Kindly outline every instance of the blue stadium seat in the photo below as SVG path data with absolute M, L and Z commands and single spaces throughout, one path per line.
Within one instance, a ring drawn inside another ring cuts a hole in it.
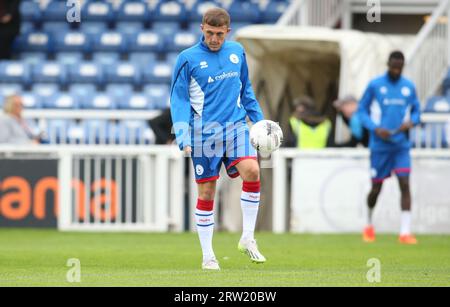
M 116 65 L 107 67 L 106 68 L 106 83 L 125 83 L 132 84 L 138 86 L 141 82 L 141 75 L 139 67 L 133 63 L 129 62 L 121 62 Z
M 21 35 L 17 38 L 14 45 L 14 49 L 17 51 L 30 52 L 51 52 L 53 46 L 51 38 L 49 34 L 42 32 L 32 32 L 34 33 L 29 33 Z
M 186 21 L 187 13 L 185 5 L 180 1 L 169 0 L 167 1 L 160 1 L 155 8 L 153 18 L 157 21 L 174 21 L 180 23 Z
M 21 21 L 20 34 L 25 34 L 36 31 L 35 30 L 35 27 L 33 23 L 31 22 L 23 21 L 22 23 Z
M 143 1 L 137 0 L 129 0 L 127 1 L 123 1 L 119 7 L 117 13 L 117 21 L 121 22 L 123 21 L 144 23 L 150 20 L 150 12 L 147 5 Z
M 194 45 L 198 42 L 198 36 L 191 32 L 184 31 L 180 31 L 168 40 L 168 44 L 167 47 L 169 51 L 178 52 L 188 48 Z
M 120 54 L 112 52 L 97 52 L 92 55 L 92 61 L 103 66 L 116 65 L 120 60 Z
M 131 96 L 133 92 L 133 86 L 130 84 L 108 84 L 105 89 L 105 93 L 110 96 L 113 97 L 117 104 L 121 104 L 122 102 L 123 101 L 127 99 L 127 97 Z
M 56 93 L 43 101 L 43 104 L 44 108 L 51 109 L 78 109 L 79 105 L 75 98 L 75 97 L 66 93 Z
M 29 65 L 35 65 L 45 61 L 47 56 L 46 53 L 40 52 L 24 52 L 19 55 L 19 59 L 20 61 Z
M 260 10 L 258 4 L 253 3 L 249 1 L 241 0 L 234 0 L 229 7 L 228 10 L 229 13 L 233 22 L 233 23 L 238 22 L 244 22 L 255 23 L 259 22 L 260 18 Z
M 130 22 L 126 21 L 124 22 L 120 22 L 116 23 L 115 30 L 121 33 L 128 35 L 135 34 L 144 31 L 144 25 L 140 22 Z
M 93 36 L 98 36 L 102 34 L 104 32 L 108 31 L 108 26 L 106 23 L 102 22 L 92 22 L 84 21 L 80 24 L 79 29 L 79 31 L 88 35 Z
M 69 94 L 76 98 L 78 105 L 85 105 L 87 100 L 95 95 L 96 91 L 96 86 L 92 84 L 74 84 L 70 85 L 68 90 Z
M 84 83 L 98 85 L 102 85 L 104 81 L 104 76 L 103 69 L 101 65 L 95 62 L 82 62 L 78 64 L 70 66 L 69 71 L 69 83 Z
M 55 84 L 33 84 L 32 89 L 32 93 L 37 96 L 41 98 L 43 102 L 47 101 L 51 97 L 55 95 L 59 92 L 59 86 Z
M 42 17 L 44 21 L 66 21 L 67 15 L 68 10 L 67 1 L 52 1 L 48 3 L 48 4 L 44 9 L 42 13 Z
M 113 96 L 107 95 L 103 93 L 97 93 L 93 96 L 87 98 L 84 102 L 82 106 L 83 109 L 94 109 L 101 110 L 116 109 L 116 104 Z
M 81 53 L 73 52 L 59 52 L 61 53 L 57 53 L 55 57 L 56 61 L 62 65 L 66 66 L 70 66 L 78 64 L 83 61 L 83 56 Z
M 188 31 L 196 35 L 197 35 L 199 41 L 202 34 L 201 25 L 201 21 L 194 21 L 190 23 L 189 23 L 188 27 Z
M 150 83 L 161 83 L 170 84 L 172 75 L 172 72 L 173 66 L 169 63 L 162 62 L 158 62 L 154 64 L 143 70 L 143 82 L 145 83 L 149 82 Z
M 22 1 L 20 5 L 20 11 L 22 20 L 30 22 L 37 23 L 41 21 L 42 17 L 41 11 L 38 3 L 34 1 Z
M 4 61 L 0 63 L 0 83 L 20 83 L 24 85 L 29 85 L 31 81 L 31 74 L 29 65 L 25 63 L 18 61 Z
M 281 16 L 288 8 L 290 4 L 288 1 L 284 0 L 271 0 L 265 8 L 261 13 L 261 22 L 266 23 L 276 23 Z
M 165 46 L 164 36 L 160 33 L 152 31 L 145 31 L 143 32 L 139 32 L 133 35 L 129 35 L 130 45 L 129 52 L 160 52 L 164 50 Z
M 74 52 L 87 53 L 91 52 L 91 41 L 90 36 L 82 32 L 67 32 L 63 31 L 60 33 L 56 33 L 54 37 L 54 42 L 55 48 L 54 48 L 56 52 Z
M 219 2 L 211 0 L 207 0 L 209 1 L 199 1 L 195 2 L 191 9 L 190 9 L 188 14 L 189 16 L 189 20 L 193 22 L 197 22 L 198 25 L 202 19 L 204 13 L 209 9 L 215 7 L 221 7 L 221 5 Z
M 57 62 L 45 62 L 37 64 L 33 68 L 33 83 L 55 83 L 61 85 L 65 85 L 67 82 L 67 72 L 64 66 Z
M 166 62 L 173 66 L 175 66 L 177 58 L 178 58 L 179 52 L 170 52 L 166 54 Z
M 450 113 L 450 103 L 445 97 L 439 96 L 435 96 L 430 98 L 427 102 L 425 107 L 424 112 L 437 113 Z
M 57 21 L 53 22 L 45 22 L 42 26 L 42 31 L 48 33 L 53 34 L 66 32 L 70 31 L 71 27 L 70 23 L 69 23 L 65 21 L 63 22 Z
M 164 85 L 162 84 L 158 85 L 152 84 L 153 85 L 148 85 L 143 88 L 143 92 L 151 98 L 153 102 L 155 109 L 164 109 L 168 107 L 169 105 L 169 96 L 170 90 L 168 85 Z
M 152 101 L 150 96 L 143 94 L 134 93 L 133 95 L 125 97 L 118 103 L 118 107 L 121 109 L 136 110 L 147 110 L 154 109 L 154 105 Z
M 181 30 L 180 25 L 178 22 L 154 22 L 152 26 L 152 30 L 155 32 L 162 34 L 164 39 L 167 37 L 171 37 L 172 36 L 176 33 Z
M 93 50 L 96 52 L 108 52 L 125 53 L 127 50 L 127 44 L 126 37 L 122 34 L 118 32 L 106 32 L 97 37 L 95 37 L 94 42 L 94 46 Z
M 137 52 L 133 53 L 129 53 L 129 61 L 139 66 L 144 69 L 147 67 L 152 66 L 156 61 L 156 56 L 154 53 L 142 52 Z
M 83 21 L 92 22 L 101 22 L 106 24 L 113 21 L 114 17 L 114 9 L 111 3 L 104 1 L 97 0 L 95 1 L 87 1 L 83 6 L 81 12 L 81 17 Z
M 39 109 L 43 107 L 41 97 L 37 96 L 30 92 L 23 92 L 21 96 L 23 100 L 23 104 L 26 109 Z

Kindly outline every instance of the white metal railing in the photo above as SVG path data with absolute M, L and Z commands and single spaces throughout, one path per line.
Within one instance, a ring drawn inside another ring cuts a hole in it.
M 341 0 L 294 0 L 286 11 L 282 16 L 277 23 L 279 25 L 288 25 L 293 26 L 300 25 L 307 26 L 307 25 L 311 26 L 334 27 L 342 16 L 344 7 L 344 2 Z
M 132 146 L 48 146 L 23 147 L 2 146 L 0 150 L 3 156 L 18 158 L 25 155 L 29 157 L 35 155 L 49 155 L 58 160 L 59 204 L 58 229 L 64 231 L 184 231 L 184 157 L 176 146 L 152 146 L 148 147 Z
M 450 62 L 449 35 L 450 35 L 448 18 L 450 7 L 450 0 L 442 0 L 434 11 L 431 17 L 419 32 L 412 48 L 407 52 L 406 57 L 407 64 L 406 73 L 414 82 L 417 88 L 418 96 L 421 102 L 424 103 L 428 97 L 435 94 L 441 83 L 448 69 Z
M 272 219 L 272 230 L 276 233 L 291 231 L 295 223 L 303 223 L 311 217 L 303 215 L 299 217 L 298 208 L 308 206 L 301 213 L 321 210 L 324 215 L 328 214 L 322 206 L 332 207 L 336 219 L 340 219 L 340 224 L 348 222 L 344 217 L 348 217 L 348 209 L 352 210 L 351 216 L 359 215 L 360 221 L 352 220 L 350 224 L 345 224 L 345 229 L 352 231 L 360 231 L 359 224 L 364 220 L 362 216 L 362 209 L 366 207 L 365 200 L 370 184 L 369 151 L 364 149 L 343 149 L 303 150 L 282 148 L 273 154 Z M 434 232 L 438 228 L 444 229 L 445 233 L 450 233 L 449 223 L 450 213 L 449 203 L 441 200 L 449 197 L 446 187 L 450 157 L 450 150 L 412 150 L 413 163 L 417 168 L 413 169 L 413 173 L 411 186 L 416 189 L 414 211 L 419 221 L 415 224 L 415 229 L 421 229 L 421 233 Z M 303 195 L 309 190 L 314 190 L 319 201 L 301 202 L 295 196 Z M 383 210 L 388 210 L 388 217 L 392 217 L 392 210 L 396 215 L 400 211 L 399 207 L 384 206 L 380 204 Z M 398 188 L 395 181 L 387 182 L 389 192 L 398 193 Z M 332 189 L 325 189 L 326 183 L 330 184 L 330 178 L 334 184 Z M 429 220 L 430 214 L 435 218 L 442 219 L 442 223 L 433 219 Z M 389 224 L 389 231 L 396 228 L 395 224 Z M 398 197 L 389 197 L 390 202 L 397 201 Z M 297 163 L 302 163 L 303 168 L 295 167 Z M 291 170 L 291 183 L 287 176 Z M 341 200 L 335 200 L 336 196 L 340 196 Z M 334 228 L 332 232 L 340 232 Z M 317 225 L 316 229 L 324 226 Z

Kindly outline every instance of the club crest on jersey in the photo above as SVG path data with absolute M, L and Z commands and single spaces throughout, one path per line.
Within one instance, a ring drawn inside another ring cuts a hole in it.
M 237 64 L 239 63 L 239 57 L 235 54 L 231 54 L 229 58 L 232 63 Z
M 408 87 L 404 86 L 406 87 L 402 87 L 401 92 L 403 96 L 408 97 L 411 95 L 411 91 Z
M 204 171 L 204 170 L 203 166 L 199 165 L 196 165 L 196 172 L 198 176 L 199 176 L 203 175 Z
M 201 63 L 200 61 L 200 68 L 203 69 L 208 68 L 208 63 L 206 61 L 202 61 Z

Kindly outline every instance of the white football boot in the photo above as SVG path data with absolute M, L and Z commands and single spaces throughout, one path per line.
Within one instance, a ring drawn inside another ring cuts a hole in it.
M 202 265 L 202 269 L 205 270 L 216 270 L 216 271 L 220 270 L 219 262 L 218 262 L 216 258 L 211 258 L 203 262 Z
M 266 262 L 266 258 L 259 252 L 258 247 L 256 243 L 256 240 L 252 239 L 249 239 L 245 240 L 241 239 L 238 245 L 238 250 L 243 253 L 247 254 L 250 258 L 251 261 L 255 263 L 262 263 Z

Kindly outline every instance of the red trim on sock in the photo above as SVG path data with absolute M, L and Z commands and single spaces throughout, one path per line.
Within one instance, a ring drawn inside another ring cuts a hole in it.
M 252 182 L 245 182 L 244 180 L 243 185 L 243 190 L 244 192 L 255 193 L 259 193 L 260 191 L 260 181 Z
M 212 211 L 213 209 L 214 204 L 214 200 L 210 200 L 210 201 L 198 199 L 196 209 L 204 211 Z

